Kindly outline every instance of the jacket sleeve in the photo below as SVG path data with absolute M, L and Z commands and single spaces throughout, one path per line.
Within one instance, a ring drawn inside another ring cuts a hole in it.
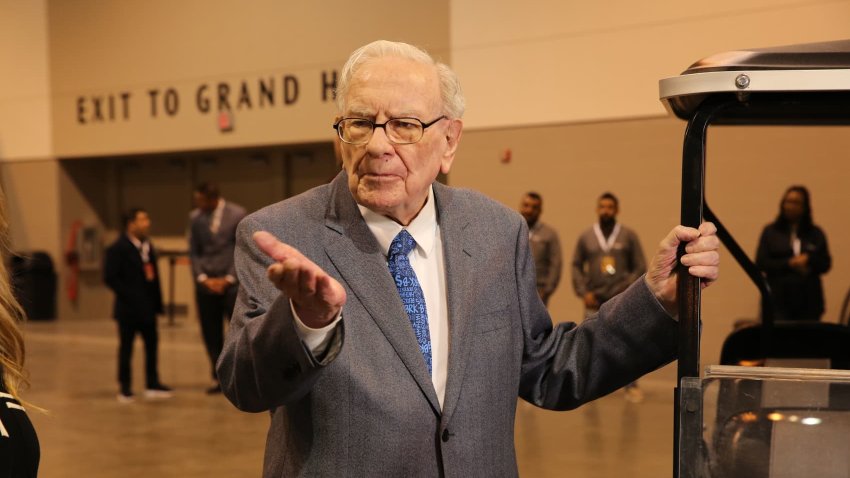
M 577 296 L 581 298 L 588 292 L 587 285 L 587 278 L 584 269 L 584 264 L 587 259 L 587 253 L 584 247 L 584 243 L 581 235 L 577 242 L 573 256 L 572 263 L 572 281 L 574 290 Z
M 232 210 L 234 215 L 233 219 L 233 223 L 236 224 L 236 228 L 238 228 L 238 224 L 246 217 L 246 211 L 243 207 L 233 204 Z M 230 263 L 227 274 L 235 278 L 237 277 L 236 268 L 236 263 L 234 259 Z
M 831 266 L 831 258 L 826 237 L 822 230 L 815 228 L 815 245 L 814 252 L 810 255 L 809 262 L 812 272 L 819 275 L 824 274 L 830 270 Z
M 162 293 L 160 269 L 158 263 L 158 256 L 152 245 L 151 247 L 150 260 L 154 268 L 155 286 L 155 297 L 154 312 L 161 315 L 165 313 L 164 303 Z
M 534 289 L 533 265 L 523 233 L 517 239 L 516 277 L 524 342 L 519 395 L 524 399 L 540 407 L 557 410 L 571 409 L 615 390 L 671 361 L 676 357 L 678 323 L 667 314 L 651 293 L 642 277 L 622 294 L 604 304 L 595 318 L 586 320 L 580 325 L 570 322 L 560 323 L 554 328 L 544 305 L 536 296 Z
M 272 260 L 256 247 L 251 238 L 254 232 L 260 229 L 253 219 L 245 219 L 237 227 L 235 260 L 240 288 L 228 335 L 216 369 L 224 394 L 239 409 L 252 412 L 269 410 L 300 398 L 309 392 L 324 367 L 336 358 L 342 347 L 344 332 L 344 321 L 340 321 L 322 357 L 315 357 L 303 343 L 297 334 L 288 298 L 271 284 L 266 275 L 266 271 Z
M 116 253 L 114 245 L 108 247 L 105 254 L 103 280 L 105 284 L 114 292 L 120 287 L 120 267 L 117 261 L 120 259 Z
M 771 253 L 772 243 L 774 240 L 771 236 L 771 231 L 768 226 L 762 232 L 756 254 L 756 265 L 764 272 L 769 274 L 788 271 L 790 270 L 787 257 L 776 257 Z
M 203 247 L 197 233 L 196 226 L 197 217 L 193 211 L 190 216 L 188 228 L 189 257 L 192 270 L 192 275 L 193 283 L 197 281 L 198 276 L 202 274 L 200 259 L 203 253 Z
M 630 230 L 629 239 L 629 273 L 618 286 L 613 295 L 619 294 L 624 291 L 633 283 L 646 273 L 646 260 L 637 234 Z
M 548 275 L 546 279 L 546 286 L 544 292 L 547 296 L 553 293 L 560 281 L 563 266 L 562 251 L 558 235 L 553 229 L 552 231 L 551 240 L 549 241 L 548 248 L 550 263 Z
M 126 303 L 132 303 L 137 298 L 132 294 L 133 287 L 127 284 L 124 268 L 124 258 L 118 244 L 114 244 L 107 249 L 104 264 L 104 272 L 103 279 L 107 286 L 114 292 L 118 299 Z

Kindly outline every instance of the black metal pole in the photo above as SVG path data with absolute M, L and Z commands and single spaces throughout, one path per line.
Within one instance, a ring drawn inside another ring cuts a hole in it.
M 774 305 L 771 299 L 772 295 L 769 285 L 762 273 L 737 242 L 706 203 L 704 203 L 704 215 L 705 219 L 713 222 L 717 227 L 717 233 L 718 237 L 758 289 L 760 293 L 761 302 L 761 328 L 760 349 L 761 357 L 768 357 L 774 321 Z
M 677 385 L 674 391 L 674 478 L 688 478 L 680 475 L 680 428 L 682 424 L 680 418 L 681 385 L 683 377 L 699 377 L 700 335 L 700 280 L 690 275 L 685 267 L 680 264 L 677 267 L 677 291 L 679 332 Z M 730 98 L 714 97 L 706 100 L 695 113 L 689 122 L 685 134 L 683 149 L 682 172 L 681 211 L 680 223 L 685 226 L 698 228 L 702 222 L 705 191 L 705 160 L 707 129 L 717 113 L 730 103 Z M 679 259 L 684 253 L 685 245 L 681 244 L 677 255 Z
M 688 123 L 683 150 L 681 224 L 697 228 L 707 210 L 706 217 L 713 217 L 711 211 L 704 208 L 705 149 L 707 128 L 711 124 L 744 125 L 850 125 L 850 91 L 820 91 L 788 92 L 784 91 L 741 94 L 719 93 L 709 97 L 700 104 Z M 684 378 L 693 386 L 692 378 L 699 377 L 700 284 L 698 279 L 689 276 L 680 265 L 677 286 L 680 329 L 679 334 L 679 354 L 677 387 L 674 393 L 674 478 L 695 478 L 698 463 L 680 467 L 679 441 L 681 427 L 691 427 L 694 423 L 680 423 L 680 390 Z M 762 293 L 763 315 L 761 346 L 763 352 L 769 348 L 770 330 L 773 324 L 773 309 L 759 279 L 756 283 Z M 701 418 L 687 413 L 688 418 L 700 419 L 696 426 L 701 426 Z M 721 240 L 724 232 L 718 231 Z

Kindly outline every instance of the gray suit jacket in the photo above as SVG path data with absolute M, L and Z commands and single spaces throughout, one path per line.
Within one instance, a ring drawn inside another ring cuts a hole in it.
M 225 395 L 240 409 L 255 412 L 271 410 L 271 423 L 266 446 L 264 476 L 382 476 L 427 477 L 514 476 L 517 472 L 514 445 L 514 419 L 517 396 L 549 409 L 570 409 L 614 390 L 675 358 L 676 323 L 663 311 L 642 280 L 601 309 L 599 316 L 578 326 L 570 322 L 554 326 L 537 293 L 526 224 L 518 214 L 475 192 L 433 184 L 445 255 L 450 333 L 448 376 L 444 406 L 441 410 L 428 372 L 380 247 L 359 213 L 343 172 L 331 183 L 249 215 L 239 226 L 236 259 L 240 291 L 229 334 L 217 368 Z M 348 295 L 341 324 L 323 357 L 314 357 L 298 339 L 288 300 L 267 281 L 266 268 L 272 261 L 256 248 L 250 237 L 255 230 L 267 230 L 302 251 L 343 285 Z
M 193 274 L 195 280 L 200 274 L 205 274 L 210 277 L 237 276 L 234 265 L 234 253 L 236 238 L 236 229 L 239 222 L 247 215 L 243 207 L 226 200 L 217 232 L 213 234 L 210 229 L 211 215 L 196 209 L 191 212 L 189 224 L 189 251 Z

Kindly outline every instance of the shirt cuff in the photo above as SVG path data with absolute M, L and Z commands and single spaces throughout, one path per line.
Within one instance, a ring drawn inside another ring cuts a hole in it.
M 342 310 L 337 316 L 331 324 L 319 329 L 310 328 L 303 323 L 294 308 L 294 305 L 290 299 L 290 308 L 293 315 L 297 334 L 313 355 L 317 357 L 322 355 L 325 351 L 333 336 L 334 330 L 342 317 Z

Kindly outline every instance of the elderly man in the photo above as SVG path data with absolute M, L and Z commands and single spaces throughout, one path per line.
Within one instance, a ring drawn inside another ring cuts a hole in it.
M 689 241 L 683 261 L 692 274 L 711 282 L 718 274 L 718 242 L 711 223 L 695 229 L 678 226 L 664 238 L 646 276 L 601 309 L 597 320 L 554 326 L 537 292 L 526 223 L 520 215 L 475 192 L 447 187 L 435 182 L 438 173 L 450 171 L 462 132 L 463 99 L 455 73 L 422 51 L 406 44 L 377 41 L 355 51 L 342 70 L 337 97 L 342 118 L 333 125 L 341 138 L 344 169 L 331 183 L 256 212 L 240 223 L 236 256 L 240 290 L 231 330 L 217 368 L 225 394 L 240 410 L 271 412 L 263 476 L 511 476 L 517 473 L 512 432 L 517 396 L 548 409 L 570 409 L 610 392 L 672 360 L 676 356 L 675 283 L 676 247 Z

